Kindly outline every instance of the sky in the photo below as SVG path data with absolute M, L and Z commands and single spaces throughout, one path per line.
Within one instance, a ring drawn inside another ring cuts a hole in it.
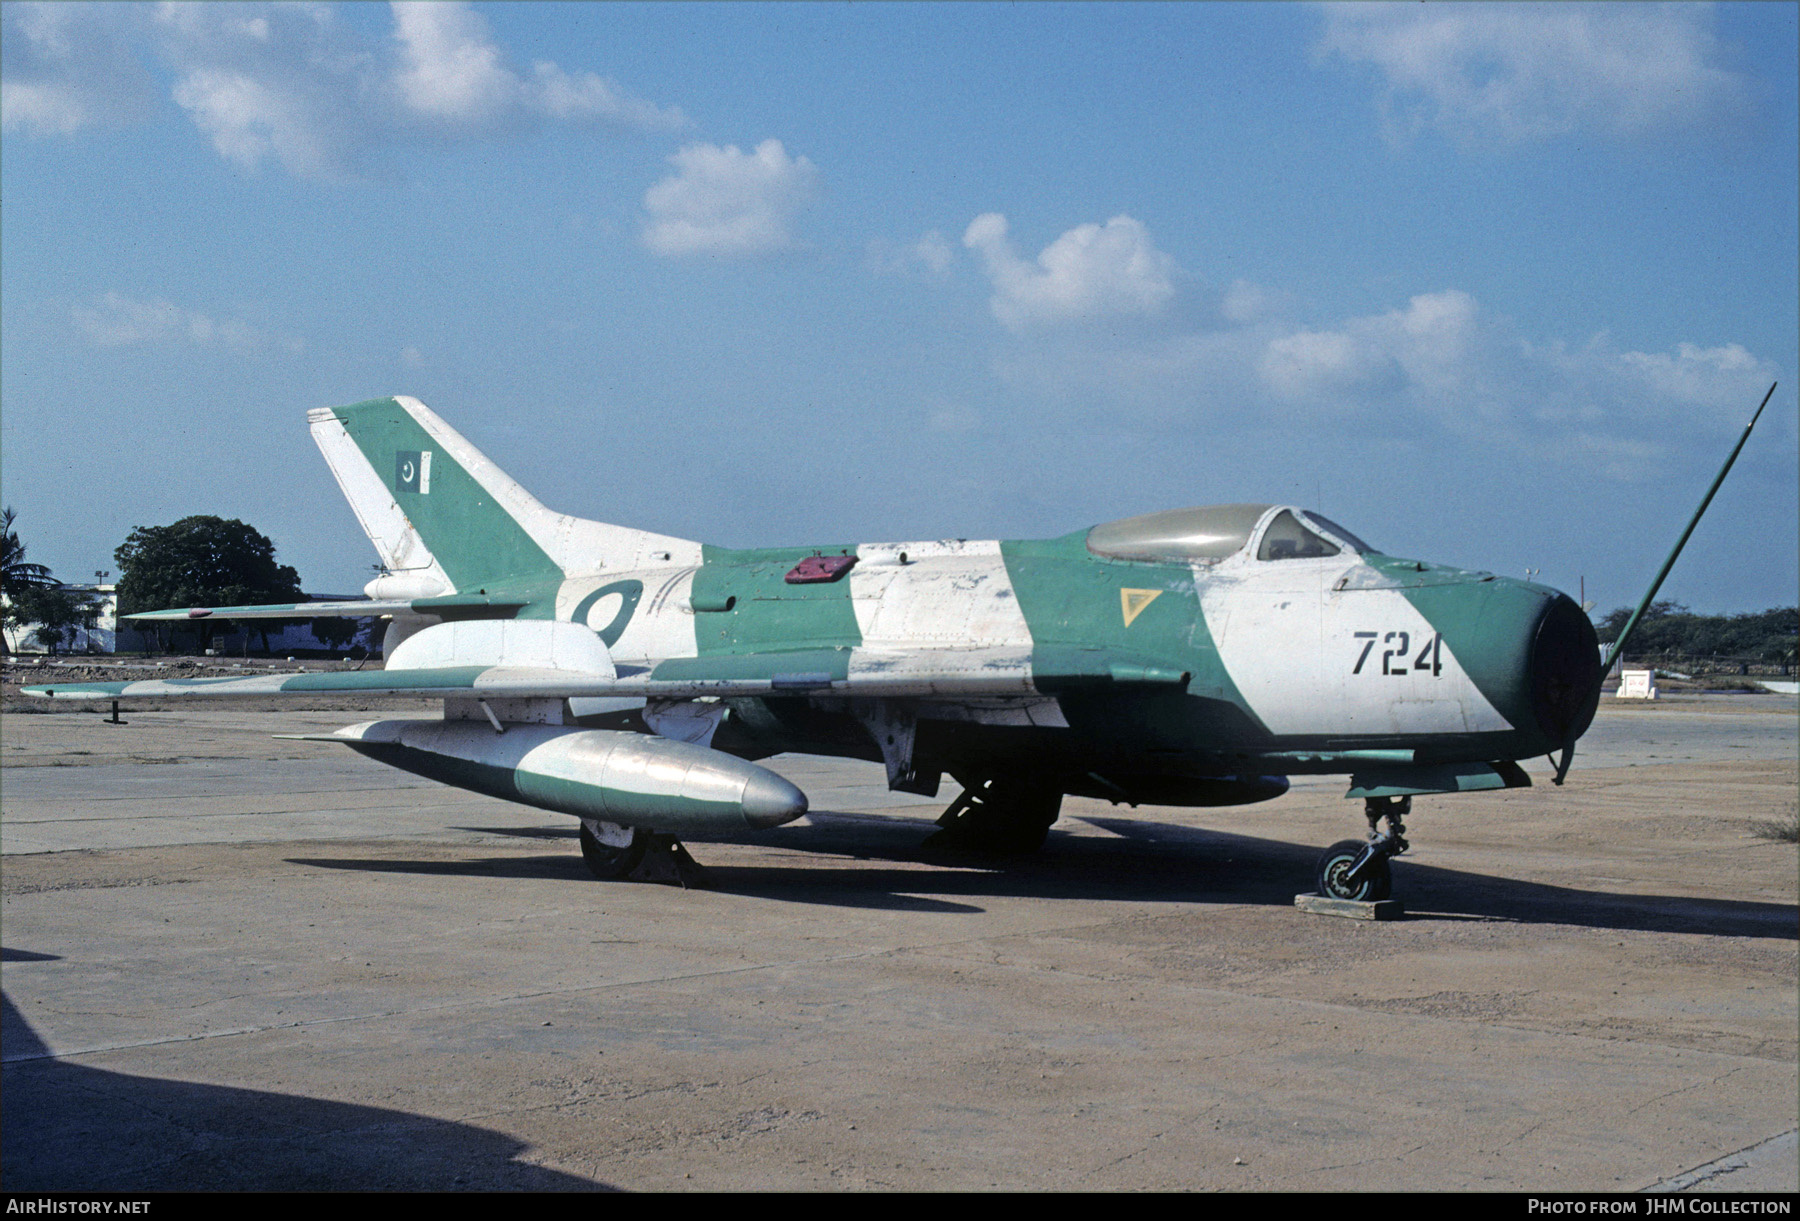
M 1608 609 L 1636 602 L 1771 382 L 1781 385 L 1662 595 L 1706 613 L 1736 613 L 1800 601 L 1800 158 L 1797 5 L 1740 5 L 30 4 L 0 4 L 0 485 L 30 556 L 68 580 L 92 580 L 132 529 L 205 513 L 250 521 L 315 593 L 355 593 L 376 559 L 306 432 L 306 410 L 398 393 L 418 396 L 554 510 L 729 546 L 1054 536 L 1114 518 L 1193 504 L 1270 500 L 1316 507 L 1386 552 L 1542 580 Z

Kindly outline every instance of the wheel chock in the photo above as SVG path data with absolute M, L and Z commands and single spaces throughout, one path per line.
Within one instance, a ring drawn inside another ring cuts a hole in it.
M 679 839 L 669 835 L 657 834 L 651 836 L 642 857 L 626 876 L 631 881 L 672 885 L 687 889 L 703 888 L 709 885 L 705 870 L 687 851 Z
M 1302 912 L 1353 919 L 1375 921 L 1397 920 L 1405 916 L 1402 902 L 1395 899 L 1368 901 L 1334 898 L 1308 893 L 1295 895 L 1294 906 Z

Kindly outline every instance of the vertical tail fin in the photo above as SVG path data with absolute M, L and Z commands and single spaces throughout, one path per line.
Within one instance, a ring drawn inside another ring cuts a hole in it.
M 699 544 L 551 512 L 415 398 L 399 396 L 309 412 L 313 436 L 389 574 L 381 578 L 382 596 L 428 596 L 543 581 L 611 569 L 699 563 Z

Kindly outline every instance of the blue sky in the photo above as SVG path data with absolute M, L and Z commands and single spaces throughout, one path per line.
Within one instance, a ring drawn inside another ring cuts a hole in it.
M 1770 381 L 1783 384 L 1665 593 L 1707 612 L 1793 604 L 1800 581 L 1795 385 L 1800 366 L 1796 6 L 826 5 L 8 5 L 0 6 L 0 476 L 31 556 L 70 580 L 92 577 L 131 529 L 205 512 L 251 521 L 316 592 L 356 591 L 374 557 L 305 432 L 306 409 L 398 392 L 418 395 L 553 508 L 726 545 L 1054 535 L 1114 517 L 1197 503 L 1285 499 L 1319 507 L 1387 551 L 1540 578 L 1610 608 L 1635 600 Z

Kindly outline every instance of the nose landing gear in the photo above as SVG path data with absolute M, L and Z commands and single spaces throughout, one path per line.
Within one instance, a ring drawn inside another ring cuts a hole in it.
M 1324 897 L 1372 902 L 1389 899 L 1392 887 L 1390 858 L 1406 851 L 1409 845 L 1404 836 L 1403 818 L 1410 810 L 1411 796 L 1396 797 L 1372 797 L 1365 799 L 1365 815 L 1370 827 L 1366 841 L 1346 840 L 1333 844 L 1320 858 L 1317 871 L 1317 892 Z M 1379 832 L 1379 824 L 1384 817 L 1389 825 L 1386 833 Z

